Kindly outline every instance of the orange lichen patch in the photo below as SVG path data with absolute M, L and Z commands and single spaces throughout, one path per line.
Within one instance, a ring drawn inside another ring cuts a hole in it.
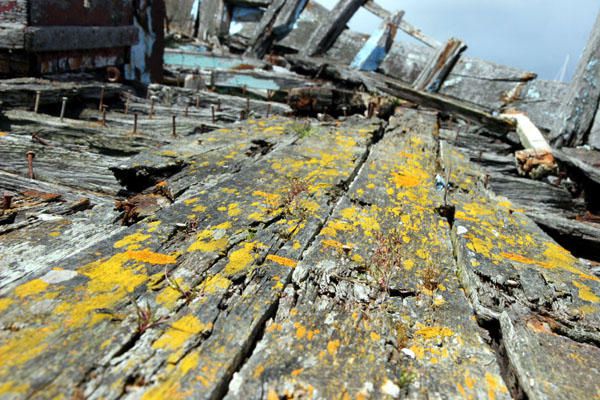
M 180 350 L 185 343 L 192 337 L 199 334 L 210 331 L 212 328 L 212 323 L 203 323 L 194 316 L 192 315 L 187 315 L 174 322 L 171 326 L 152 346 L 155 349 L 176 350 Z
M 22 299 L 27 297 L 41 293 L 45 291 L 49 285 L 44 281 L 40 279 L 34 279 L 19 286 L 15 288 L 14 292 L 16 296 Z
M 127 247 L 131 250 L 136 250 L 134 249 L 139 248 L 138 244 L 145 241 L 151 237 L 151 235 L 142 234 L 141 232 L 136 232 L 136 233 L 126 236 L 122 239 L 114 243 L 114 248 L 120 248 Z M 136 247 L 130 247 L 134 245 Z
M 324 246 L 329 247 L 335 248 L 339 250 L 343 250 L 344 249 L 344 245 L 341 243 L 337 241 L 333 240 L 323 240 L 322 243 Z
M 392 177 L 393 181 L 397 187 L 409 188 L 419 186 L 422 182 L 422 177 L 417 176 L 410 174 L 408 174 L 401 172 L 397 173 L 392 173 Z
M 307 332 L 307 331 L 306 327 L 301 324 L 297 322 L 293 325 L 296 329 L 296 335 L 297 339 L 303 339 L 305 336 Z
M 29 386 L 26 384 L 18 384 L 13 381 L 7 381 L 9 382 L 0 383 L 0 397 L 10 397 L 18 395 L 23 398 L 29 389 Z M 3 132 L 0 132 L 0 137 L 1 137 Z
M 251 242 L 247 243 L 244 243 L 241 248 L 232 252 L 229 257 L 229 261 L 225 267 L 223 273 L 227 276 L 231 276 L 243 271 L 255 261 L 256 257 L 255 250 L 258 246 L 258 242 Z
M 18 366 L 22 366 L 29 361 L 33 359 L 45 351 L 48 345 L 45 341 L 49 334 L 51 329 L 48 327 L 36 328 L 23 329 L 7 338 L 3 340 L 0 346 L 0 360 L 3 360 L 0 364 L 0 376 L 5 376 L 10 373 L 11 368 Z
M 241 210 L 238 203 L 231 203 L 233 204 L 229 204 L 227 210 L 228 214 L 230 217 L 234 217 L 240 215 L 242 211 Z
M 0 131 L 0 137 L 3 137 L 8 136 L 8 132 L 6 132 Z
M 431 327 L 424 326 L 418 323 L 417 325 L 418 329 L 415 331 L 415 335 L 421 336 L 425 339 L 429 339 L 445 337 L 450 337 L 454 335 L 454 332 L 450 329 L 446 327 L 436 326 L 429 326 Z
M 341 341 L 336 339 L 336 340 L 329 341 L 327 345 L 327 350 L 330 355 L 333 356 L 336 354 L 341 344 L 340 342 Z
M 195 212 L 199 212 L 201 213 L 206 211 L 207 209 L 208 208 L 202 205 L 197 205 L 191 210 Z
M 207 253 L 221 253 L 225 251 L 229 243 L 228 238 L 224 236 L 215 238 L 215 231 L 229 229 L 232 225 L 229 222 L 204 230 L 196 235 L 196 241 L 189 246 L 187 252 L 199 251 Z
M 574 280 L 573 282 L 572 280 L 573 285 L 576 286 L 579 290 L 579 298 L 585 301 L 591 302 L 594 303 L 600 303 L 600 297 L 595 294 L 590 287 L 584 284 Z
M 280 265 L 285 266 L 291 268 L 295 268 L 297 265 L 297 261 L 287 258 L 275 255 L 267 255 L 266 259 L 274 262 Z
M 519 254 L 509 253 L 501 253 L 501 256 L 507 259 L 521 263 L 535 265 L 539 265 L 543 263 L 541 263 L 537 261 Z
M 497 393 L 505 394 L 509 393 L 506 387 L 500 378 L 487 372 L 486 372 L 485 376 L 485 380 L 488 388 L 487 392 L 489 400 L 495 400 Z
M 280 398 L 278 394 L 275 390 L 270 388 L 268 391 L 267 396 L 267 400 L 279 400 Z
M 269 333 L 277 331 L 280 332 L 283 330 L 283 326 L 281 324 L 277 323 L 272 323 L 264 330 L 268 333 Z
M 293 370 L 291 373 L 291 375 L 295 377 L 300 375 L 304 370 L 304 368 L 298 368 L 300 369 Z
M 222 291 L 227 289 L 231 286 L 232 282 L 221 274 L 219 273 L 215 275 L 206 279 L 201 286 L 204 293 L 209 294 L 213 294 L 218 291 Z
M 262 365 L 258 365 L 254 371 L 253 375 L 255 379 L 257 379 L 261 377 L 265 370 L 265 367 Z
M 14 302 L 12 299 L 8 298 L 0 298 L 0 312 L 4 311 L 5 310 Z
M 192 198 L 184 200 L 184 204 L 189 206 L 190 205 L 197 203 L 199 200 L 199 198 Z
M 174 370 L 170 372 L 167 379 L 157 386 L 151 388 L 143 394 L 142 399 L 147 400 L 160 400 L 164 399 L 177 400 L 191 397 L 193 392 L 191 390 L 185 391 L 181 390 L 181 382 L 183 377 L 190 371 L 198 366 L 199 360 L 199 355 L 196 353 L 190 353 L 179 362 Z

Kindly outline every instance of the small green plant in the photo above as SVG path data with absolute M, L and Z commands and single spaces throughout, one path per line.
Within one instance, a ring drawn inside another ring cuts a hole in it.
M 306 210 L 301 201 L 302 194 L 309 194 L 309 185 L 307 181 L 303 179 L 295 177 L 288 178 L 287 189 L 277 204 L 272 206 L 271 213 L 274 213 L 278 210 L 282 210 L 283 215 L 294 216 L 304 219 L 306 216 Z
M 441 283 L 441 271 L 432 264 L 428 264 L 422 272 L 423 283 L 423 287 L 429 291 L 433 291 L 437 289 Z
M 402 234 L 396 229 L 384 234 L 379 232 L 375 233 L 376 247 L 371 259 L 372 273 L 382 291 L 388 292 L 391 278 L 394 271 L 400 268 L 402 261 Z
M 293 133 L 297 135 L 301 138 L 304 138 L 312 136 L 315 132 L 315 131 L 312 127 L 310 121 L 306 121 L 302 122 L 298 121 L 294 123 L 293 123 L 290 128 Z
M 201 294 L 202 296 L 202 291 L 200 290 L 188 288 L 188 289 L 182 287 L 180 283 L 175 279 L 170 279 L 167 268 L 165 268 L 164 273 L 165 279 L 170 288 L 180 293 L 182 297 L 186 299 L 186 304 L 188 304 Z
M 412 367 L 406 367 L 401 370 L 401 371 L 398 377 L 398 379 L 396 383 L 400 389 L 406 389 L 413 383 L 416 378 L 416 374 L 413 369 Z
M 145 306 L 140 306 L 132 297 L 131 301 L 135 307 L 137 320 L 137 333 L 141 335 L 148 330 L 161 324 L 166 322 L 170 318 L 167 316 L 161 317 L 157 317 L 152 309 L 148 303 L 146 302 Z

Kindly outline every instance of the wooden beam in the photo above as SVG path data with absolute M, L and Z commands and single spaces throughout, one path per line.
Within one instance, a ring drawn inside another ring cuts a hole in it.
M 299 15 L 299 10 L 301 11 L 307 0 L 275 0 L 267 9 L 260 22 L 257 26 L 249 43 L 249 47 L 244 55 L 260 58 L 264 56 L 271 46 L 274 40 L 285 33 L 287 29 L 291 29 L 291 27 Z
M 302 52 L 308 56 L 313 56 L 325 53 L 333 44 L 345 28 L 348 22 L 360 7 L 364 4 L 365 0 L 339 0 L 335 7 L 329 14 L 330 18 L 326 21 L 322 21 L 320 26 L 311 36 Z
M 202 40 L 207 40 L 211 37 L 218 37 L 225 33 L 225 5 L 223 0 L 202 0 L 200 4 L 200 11 L 198 37 Z
M 26 50 L 36 52 L 57 51 L 125 47 L 137 43 L 138 39 L 138 29 L 134 26 L 121 26 L 117 27 L 93 26 L 47 26 L 43 27 L 30 27 L 26 28 Z
M 553 144 L 559 146 L 576 146 L 584 144 L 589 133 L 600 102 L 600 12 L 594 26 L 587 45 L 584 51 L 573 79 L 566 99 L 560 111 L 560 121 L 552 140 Z
M 386 19 L 375 33 L 374 32 L 355 57 L 351 65 L 354 68 L 366 71 L 376 71 L 383 60 L 388 53 L 391 47 L 396 35 L 398 27 L 404 15 L 404 11 L 401 11 Z
M 460 39 L 451 38 L 444 46 L 439 48 L 437 52 L 419 76 L 414 83 L 414 87 L 419 90 L 423 90 L 432 93 L 438 92 L 447 77 L 459 59 L 462 52 L 466 50 L 467 46 Z
M 422 31 L 415 27 L 407 21 L 403 19 L 399 24 L 399 28 L 406 33 L 421 42 L 430 47 L 435 48 L 441 47 L 441 43 L 436 40 L 425 35 Z M 378 4 L 372 0 L 367 0 L 363 7 L 372 13 L 382 19 L 386 19 L 390 17 L 391 13 Z

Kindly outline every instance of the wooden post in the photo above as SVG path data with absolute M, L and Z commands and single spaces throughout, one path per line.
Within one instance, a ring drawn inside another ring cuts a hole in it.
M 211 106 L 211 110 L 212 122 L 215 123 L 216 121 L 215 110 L 215 106 L 213 105 Z
M 600 13 L 599 13 L 588 42 L 571 83 L 568 93 L 564 102 L 561 106 L 559 124 L 551 140 L 556 146 L 576 146 L 584 144 L 592 126 L 600 101 Z
M 318 29 L 311 36 L 302 52 L 308 56 L 314 56 L 325 53 L 335 42 L 346 26 L 348 22 L 356 12 L 365 2 L 365 0 L 339 0 L 335 7 L 329 14 L 330 18 L 326 21 L 322 21 Z
M 415 89 L 435 93 L 439 91 L 448 75 L 452 70 L 459 59 L 462 52 L 466 50 L 467 46 L 459 39 L 451 38 L 444 46 L 439 49 L 415 81 L 413 85 Z
M 104 104 L 105 89 L 105 85 L 102 85 L 100 94 L 99 107 L 99 111 L 102 111 Z

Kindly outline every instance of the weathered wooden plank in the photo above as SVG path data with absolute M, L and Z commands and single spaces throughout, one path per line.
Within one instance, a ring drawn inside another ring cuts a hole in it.
M 23 49 L 25 45 L 25 31 L 26 25 L 18 23 L 13 23 L 3 22 L 0 26 L 0 48 L 7 49 L 15 49 L 13 50 Z
M 415 27 L 406 20 L 402 19 L 399 24 L 399 28 L 414 38 L 432 48 L 438 48 L 442 46 L 442 44 L 436 40 L 425 35 L 422 31 Z M 390 17 L 391 13 L 387 10 L 378 4 L 373 0 L 367 0 L 364 5 L 365 9 L 369 11 L 382 19 L 386 19 Z
M 225 16 L 226 8 L 223 0 L 202 0 L 200 4 L 199 15 L 200 13 L 199 19 L 198 38 L 205 41 L 209 40 L 212 37 L 219 37 L 227 33 L 228 30 Z
M 389 18 L 384 20 L 382 24 L 376 32 L 374 32 L 356 56 L 351 65 L 354 68 L 366 71 L 376 71 L 381 63 L 384 59 L 389 51 L 395 38 L 397 32 L 398 26 L 402 20 L 404 15 L 403 11 L 394 14 Z
M 107 27 L 73 26 L 53 26 L 49 27 L 30 27 L 26 28 L 25 45 L 26 50 L 34 52 L 58 51 L 123 47 L 127 47 L 138 42 L 138 29 L 133 26 Z
M 427 91 L 433 93 L 438 92 L 449 74 L 457 63 L 461 55 L 467 48 L 466 44 L 458 39 L 453 38 L 448 40 L 444 46 L 440 47 L 434 56 L 430 60 L 414 83 L 414 87 L 419 90 Z
M 323 54 L 331 47 L 343 30 L 348 22 L 359 8 L 364 4 L 365 0 L 339 0 L 336 5 L 329 14 L 329 18 L 325 21 L 321 21 L 319 28 L 313 32 L 303 49 L 302 52 L 308 56 L 313 56 Z
M 168 33 L 177 32 L 189 36 L 194 36 L 195 25 L 199 15 L 199 10 L 200 0 L 165 0 L 166 15 L 165 28 Z
M 344 29 L 338 38 L 329 50 L 325 54 L 324 58 L 331 60 L 333 60 L 342 65 L 349 65 L 354 60 L 361 49 L 369 39 L 368 35 L 356 32 L 350 29 Z
M 284 53 L 296 52 L 300 52 L 307 42 L 307 38 L 311 36 L 320 25 L 321 22 L 328 17 L 328 10 L 320 4 L 314 0 L 309 0 L 303 11 L 300 15 L 294 28 L 289 34 L 280 39 L 275 42 L 274 46 Z
M 408 84 L 412 84 L 422 72 L 428 62 L 435 53 L 434 49 L 424 46 L 404 41 L 395 41 L 388 54 L 380 66 L 380 71 L 386 75 L 394 78 Z
M 246 55 L 252 55 L 260 59 L 269 51 L 274 41 L 284 37 L 291 31 L 293 27 L 307 3 L 308 0 L 300 0 L 284 1 L 276 0 L 271 3 L 265 12 L 260 22 L 256 25 L 252 34 L 249 38 L 248 45 L 249 46 L 245 52 Z
M 600 106 L 594 119 L 594 123 L 590 132 L 589 137 L 587 143 L 593 148 L 597 150 L 600 150 Z
M 247 56 L 253 56 L 259 59 L 261 59 L 269 49 L 275 37 L 274 29 L 274 24 L 276 19 L 286 2 L 285 0 L 275 0 L 266 10 L 260 22 L 257 24 L 253 34 L 249 41 L 249 46 L 244 54 Z
M 458 189 L 449 194 L 449 200 L 456 208 L 453 226 L 453 237 L 461 282 L 474 307 L 477 317 L 493 328 L 500 339 L 499 346 L 507 348 L 506 364 L 515 380 L 516 389 L 532 398 L 555 398 L 557 391 L 575 398 L 587 398 L 587 393 L 599 391 L 599 382 L 592 382 L 576 368 L 560 368 L 561 377 L 555 377 L 556 363 L 562 363 L 566 353 L 579 357 L 594 359 L 593 364 L 600 355 L 580 343 L 599 343 L 600 311 L 597 305 L 600 300 L 600 280 L 580 261 L 558 245 L 509 201 L 503 201 L 484 190 L 485 180 L 481 172 L 465 163 L 459 153 L 444 144 L 442 148 L 443 166 L 451 175 L 451 180 Z M 523 314 L 530 333 L 536 332 L 544 335 L 537 337 L 550 352 L 529 362 L 524 359 L 521 352 L 533 340 L 526 332 L 516 333 L 513 323 L 508 325 L 506 315 L 512 318 Z
M 552 141 L 556 146 L 575 146 L 584 144 L 589 134 L 600 103 L 600 13 L 599 13 L 585 49 L 582 55 L 575 74 L 572 80 L 567 97 L 563 101 L 560 111 L 560 122 L 554 130 Z
M 434 210 L 443 198 L 431 183 L 435 178 L 436 115 L 403 110 L 381 141 L 373 147 L 363 167 L 335 209 L 306 255 L 297 265 L 292 278 L 294 285 L 288 289 L 277 312 L 251 357 L 232 381 L 226 398 L 262 398 L 266 392 L 272 397 L 305 392 L 316 398 L 366 398 L 411 397 L 425 392 L 432 397 L 444 396 L 457 397 L 466 392 L 476 398 L 491 392 L 497 398 L 509 398 L 492 351 L 481 341 L 476 324 L 467 315 L 471 308 L 459 288 L 455 275 L 448 225 Z M 492 389 L 487 386 L 484 376 L 498 385 Z M 380 252 L 387 245 L 384 256 L 378 260 L 373 253 Z

